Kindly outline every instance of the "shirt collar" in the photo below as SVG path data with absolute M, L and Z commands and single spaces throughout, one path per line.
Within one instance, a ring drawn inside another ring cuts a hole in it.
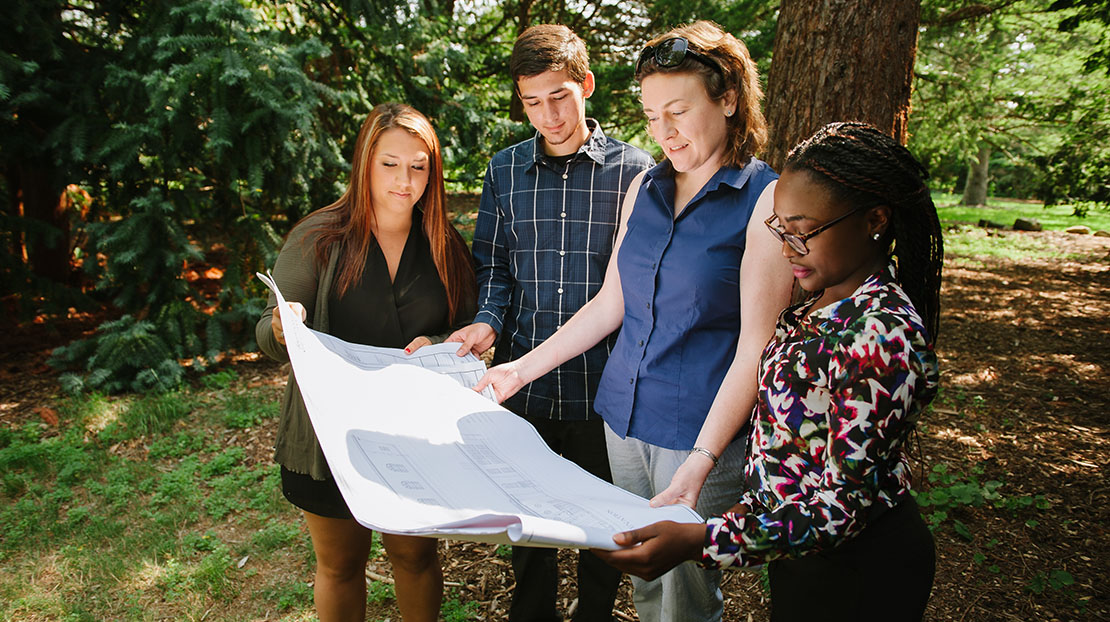
M 736 190 L 742 189 L 754 171 L 756 161 L 753 156 L 743 168 L 738 168 L 734 166 L 721 166 L 689 202 L 688 206 L 694 206 L 704 197 L 718 190 L 722 186 L 728 186 Z M 675 172 L 669 159 L 665 159 L 647 171 L 642 185 L 647 186 L 649 181 L 654 181 L 662 196 L 670 198 L 664 200 L 664 205 L 671 205 L 673 201 L 675 183 L 674 178 Z M 683 217 L 690 210 L 685 208 L 679 218 Z
M 600 125 L 595 119 L 586 118 L 586 124 L 591 133 L 585 142 L 579 149 L 577 153 L 582 153 L 599 164 L 604 164 L 607 145 L 607 138 Z M 537 131 L 530 143 L 532 151 L 532 160 L 535 165 L 546 157 L 543 147 L 542 135 Z
M 896 267 L 892 257 L 885 267 L 872 274 L 847 298 L 839 301 L 833 302 L 822 308 L 812 312 L 805 321 L 813 322 L 831 315 L 844 300 L 852 300 L 864 298 L 874 298 L 879 293 L 893 284 L 897 284 L 896 273 Z M 803 316 L 816 302 L 820 296 L 816 295 L 809 300 L 802 302 L 787 311 L 793 311 L 795 321 Z
M 734 166 L 723 166 L 719 168 L 705 185 L 702 190 L 707 192 L 718 189 L 723 184 L 738 190 L 744 187 L 755 168 L 753 164 L 756 158 L 752 157 L 742 169 Z M 646 172 L 644 182 L 652 178 L 657 179 L 665 177 L 673 179 L 675 172 L 669 159 L 664 159 Z

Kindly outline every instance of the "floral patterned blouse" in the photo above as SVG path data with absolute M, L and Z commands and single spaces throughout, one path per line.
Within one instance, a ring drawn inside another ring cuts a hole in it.
M 919 315 L 894 277 L 894 264 L 872 275 L 849 297 L 808 313 L 815 300 L 788 308 L 779 317 L 775 335 L 763 352 L 760 368 L 760 384 L 746 472 L 749 489 L 739 501 L 749 512 L 708 519 L 702 565 L 713 568 L 756 565 L 785 556 L 793 557 L 833 547 L 861 533 L 872 514 L 895 506 L 909 494 L 910 474 L 903 446 L 920 413 L 936 394 L 939 376 L 936 358 Z

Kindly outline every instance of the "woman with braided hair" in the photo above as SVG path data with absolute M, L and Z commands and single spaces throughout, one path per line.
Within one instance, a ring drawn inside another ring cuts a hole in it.
M 834 122 L 792 150 L 774 193 L 774 213 L 765 222 L 810 298 L 780 314 L 774 337 L 764 350 L 759 367 L 759 389 L 745 473 L 749 489 L 729 512 L 701 524 L 658 523 L 613 537 L 623 550 L 598 554 L 623 571 L 650 578 L 688 559 L 712 568 L 768 564 L 773 620 L 921 620 L 931 589 L 935 565 L 934 542 L 912 497 L 905 444 L 923 410 L 937 392 L 938 370 L 933 348 L 937 332 L 942 243 L 938 217 L 925 183 L 927 172 L 904 147 L 869 125 Z

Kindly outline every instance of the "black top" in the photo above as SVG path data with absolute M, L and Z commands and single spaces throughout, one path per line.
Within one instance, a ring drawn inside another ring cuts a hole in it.
M 330 334 L 348 342 L 381 347 L 403 348 L 416 337 L 440 334 L 450 330 L 446 292 L 438 274 L 420 222 L 419 211 L 414 210 L 413 223 L 401 256 L 395 277 L 391 284 L 385 257 L 376 240 L 372 240 L 366 256 L 365 268 L 360 281 L 353 285 L 341 299 L 334 286 L 329 294 Z

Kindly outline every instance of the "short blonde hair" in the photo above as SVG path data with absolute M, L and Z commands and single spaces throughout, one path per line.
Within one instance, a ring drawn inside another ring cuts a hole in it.
M 708 66 L 689 57 L 675 67 L 660 67 L 650 56 L 638 69 L 635 79 L 641 83 L 646 76 L 656 73 L 692 73 L 700 76 L 707 93 L 712 100 L 721 101 L 730 89 L 737 92 L 737 113 L 727 119 L 728 139 L 723 164 L 742 167 L 766 145 L 768 133 L 766 121 L 759 106 L 763 96 L 758 77 L 758 71 L 745 44 L 710 21 L 703 20 L 678 27 L 649 41 L 645 49 L 675 37 L 686 38 L 691 49 L 713 59 L 721 69 L 720 73 Z

